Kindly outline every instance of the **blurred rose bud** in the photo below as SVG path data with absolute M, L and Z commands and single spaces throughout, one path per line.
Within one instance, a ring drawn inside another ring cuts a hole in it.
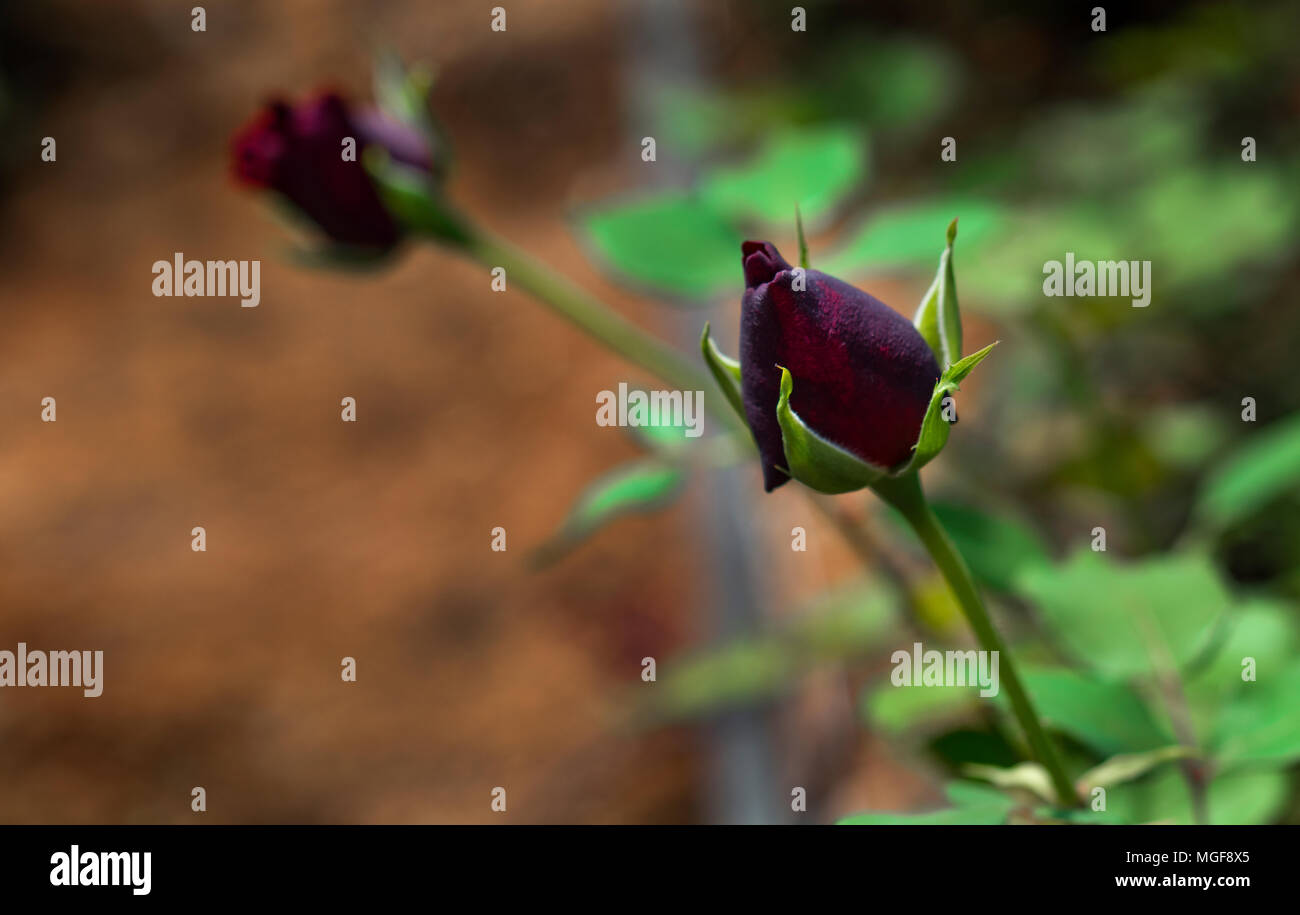
M 404 232 L 400 223 L 385 207 L 378 189 L 362 161 L 366 148 L 381 147 L 392 160 L 418 172 L 433 175 L 435 167 L 429 143 L 419 131 L 376 110 L 351 110 L 337 94 L 328 93 L 294 107 L 278 101 L 269 105 L 233 138 L 232 147 L 236 176 L 245 183 L 279 192 L 318 226 L 332 240 L 342 245 L 383 250 L 394 246 Z M 356 143 L 355 161 L 344 157 L 344 139 L 351 137 Z
M 798 285 L 795 272 L 770 242 L 747 241 L 741 246 L 746 287 L 742 303 L 740 358 L 744 412 L 760 450 L 766 490 L 770 491 L 790 479 L 779 467 L 788 467 L 777 412 L 783 366 L 794 379 L 791 408 L 813 432 L 868 463 L 887 470 L 909 460 L 941 371 L 930 347 L 910 321 L 869 294 L 817 270 L 807 270 Z

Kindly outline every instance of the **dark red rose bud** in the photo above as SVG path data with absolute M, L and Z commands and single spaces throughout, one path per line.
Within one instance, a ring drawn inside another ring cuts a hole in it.
M 232 148 L 236 175 L 246 183 L 278 191 L 315 222 L 333 240 L 343 244 L 376 248 L 392 247 L 401 236 L 401 228 L 381 203 L 380 197 L 361 160 L 366 146 L 383 146 L 396 161 L 427 171 L 433 171 L 432 154 L 419 133 L 376 112 L 352 112 L 337 94 L 326 94 L 295 107 L 277 101 L 271 104 L 233 137 Z M 356 139 L 357 162 L 343 159 L 343 141 L 347 136 Z
M 741 385 L 745 414 L 760 450 L 766 490 L 771 491 L 791 478 L 777 467 L 787 466 L 777 411 L 782 365 L 794 378 L 790 407 L 812 431 L 864 461 L 886 470 L 909 460 L 941 371 L 930 347 L 910 321 L 869 294 L 817 270 L 804 271 L 802 290 L 796 290 L 796 273 L 770 242 L 746 241 L 741 248 L 747 289 L 743 295 L 740 341 Z

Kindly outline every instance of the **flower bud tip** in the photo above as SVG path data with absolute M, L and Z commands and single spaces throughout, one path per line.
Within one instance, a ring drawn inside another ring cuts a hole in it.
M 754 288 L 770 282 L 782 271 L 792 269 L 771 243 L 762 241 L 744 241 L 742 245 L 742 263 L 747 287 Z

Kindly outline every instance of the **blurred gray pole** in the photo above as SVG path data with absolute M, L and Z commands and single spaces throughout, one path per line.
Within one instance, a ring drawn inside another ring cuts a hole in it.
M 621 22 L 624 29 L 625 95 L 628 112 L 628 156 L 638 155 L 642 137 L 655 136 L 657 162 L 644 164 L 649 171 L 645 185 L 684 186 L 691 178 L 680 155 L 660 141 L 659 129 L 664 123 L 658 102 L 666 88 L 705 84 L 693 36 L 694 27 L 683 0 L 623 0 Z M 746 491 L 752 476 L 735 469 L 710 472 L 703 499 L 695 508 L 701 515 L 702 540 L 709 560 L 701 565 L 708 577 L 703 597 L 713 639 L 721 642 L 750 632 L 767 617 L 766 589 L 761 587 L 750 501 L 758 490 Z M 788 790 L 778 786 L 771 713 L 763 708 L 732 713 L 713 719 L 707 732 L 709 776 L 706 788 L 709 819 L 721 823 L 774 823 L 789 819 L 783 815 Z M 698 342 L 707 311 L 686 311 L 674 322 L 676 341 L 689 352 L 698 352 Z M 713 325 L 726 328 L 736 322 L 734 302 Z M 743 286 L 738 248 L 736 252 L 736 303 Z M 734 352 L 734 338 L 724 331 L 717 336 Z M 708 400 L 717 401 L 716 392 L 709 392 Z

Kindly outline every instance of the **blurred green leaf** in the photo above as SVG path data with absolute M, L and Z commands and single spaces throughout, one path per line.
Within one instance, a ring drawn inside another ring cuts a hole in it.
M 1024 523 L 1001 514 L 993 515 L 972 507 L 946 502 L 932 502 L 930 506 L 976 576 L 982 583 L 998 590 L 1011 591 L 1018 576 L 1030 568 L 1050 564 L 1050 558 L 1045 546 L 1034 530 Z
M 977 707 L 979 701 L 978 688 L 963 686 L 895 686 L 889 679 L 864 691 L 861 703 L 861 713 L 868 724 L 886 731 L 896 733 L 905 730 L 930 727 L 970 715 Z
M 1040 715 L 1047 725 L 1094 749 L 1103 756 L 1144 751 L 1166 746 L 1173 740 L 1157 723 L 1144 703 L 1128 686 L 1086 675 L 1064 668 L 1026 669 L 1023 674 L 1025 685 Z
M 857 128 L 836 125 L 782 129 L 770 136 L 755 157 L 743 166 L 719 168 L 705 175 L 698 186 L 701 199 L 711 208 L 738 221 L 757 220 L 769 226 L 790 226 L 795 206 L 799 206 L 805 220 L 816 226 L 830 217 L 848 193 L 860 184 L 866 175 L 869 161 L 869 143 Z
M 1138 778 L 1167 762 L 1195 755 L 1195 751 L 1188 747 L 1173 745 L 1140 753 L 1120 754 L 1113 756 L 1084 773 L 1077 781 L 1081 792 L 1086 796 L 1093 787 L 1109 787 Z
M 881 41 L 870 34 L 851 32 L 839 36 L 818 55 L 822 78 L 815 84 L 816 98 L 809 100 L 832 111 L 847 113 L 864 122 L 904 130 L 924 130 L 928 122 L 942 114 L 959 90 L 959 73 L 951 50 L 937 43 L 909 40 L 895 35 Z
M 801 613 L 798 621 L 788 628 L 791 642 L 799 647 L 800 651 L 819 661 L 835 661 L 853 657 L 879 644 L 894 633 L 898 617 L 899 596 L 880 579 L 862 578 L 837 587 L 823 594 Z
M 668 504 L 680 491 L 684 478 L 683 471 L 656 458 L 646 458 L 619 467 L 597 479 L 583 491 L 558 532 L 535 552 L 533 560 L 541 564 L 553 561 L 571 549 L 598 529 L 621 515 L 633 512 L 649 512 Z
M 954 217 L 959 220 L 965 263 L 976 263 L 974 253 L 983 250 L 982 245 L 990 240 L 1005 218 L 1003 207 L 997 204 L 973 198 L 953 197 L 898 205 L 873 213 L 842 247 L 825 258 L 818 257 L 820 268 L 835 276 L 861 276 L 872 270 L 893 267 L 921 269 L 931 267 L 938 245 L 937 227 L 946 227 Z
M 1214 653 L 1203 666 L 1199 666 L 1184 677 L 1184 690 L 1201 731 L 1208 729 L 1222 704 L 1233 696 L 1258 684 L 1242 681 L 1242 659 L 1249 657 L 1255 659 L 1257 676 L 1266 677 L 1274 676 L 1285 668 L 1300 647 L 1295 608 L 1284 602 L 1267 598 L 1254 598 L 1234 608 L 1225 619 L 1221 632 L 1216 633 Z
M 1223 762 L 1260 761 L 1290 762 L 1300 758 L 1300 702 L 1300 661 L 1292 661 L 1288 667 L 1276 672 L 1260 672 L 1258 681 L 1245 683 L 1219 715 L 1210 745 L 1216 759 Z
M 1210 784 L 1207 794 L 1209 821 L 1213 825 L 1250 824 L 1269 823 L 1278 816 L 1289 792 L 1289 780 L 1284 771 L 1276 769 L 1239 769 L 1218 775 Z M 1164 822 L 1188 824 L 1195 821 L 1189 786 L 1177 766 L 1165 766 L 1136 781 L 1119 784 L 1107 790 L 1107 822 L 1134 824 Z
M 669 84 L 660 88 L 657 99 L 658 109 L 662 123 L 660 142 L 692 159 L 700 158 L 714 148 L 733 139 L 738 128 L 730 107 L 730 99 L 723 93 L 699 88 L 692 85 L 676 85 Z
M 1144 425 L 1146 444 L 1158 458 L 1170 466 L 1185 470 L 1200 467 L 1224 442 L 1229 432 L 1221 412 L 1202 404 L 1178 404 L 1158 408 L 1149 413 Z
M 1280 815 L 1290 792 L 1290 778 L 1284 770 L 1254 768 L 1225 773 L 1212 780 L 1208 794 L 1208 804 L 1211 825 L 1252 825 L 1272 822 Z
M 795 620 L 776 631 L 720 646 L 675 661 L 660 673 L 658 682 L 644 697 L 646 711 L 654 719 L 677 719 L 713 713 L 731 707 L 764 701 L 780 694 L 815 664 L 842 662 L 872 649 L 891 634 L 897 615 L 897 595 L 876 579 L 860 579 L 831 591 L 800 612 Z
M 1082 547 L 1066 563 L 1045 567 L 1031 567 L 1020 576 L 1019 590 L 1036 604 L 1055 637 L 1080 661 L 1109 676 L 1119 678 L 1155 672 L 1169 666 L 1185 664 L 1206 647 L 1212 630 L 1232 601 L 1207 556 L 1190 552 L 1156 557 L 1125 564 L 1108 559 L 1107 554 Z
M 741 235 L 718 212 L 687 193 L 673 192 L 589 211 L 581 218 L 587 234 L 603 261 L 630 280 L 665 296 L 701 300 L 729 288 L 739 292 L 743 287 L 740 253 Z
M 781 694 L 798 674 L 800 667 L 798 655 L 780 640 L 773 638 L 756 638 L 731 643 L 695 657 L 676 662 L 661 674 L 653 690 L 643 697 L 647 715 L 656 720 L 675 720 L 700 716 L 767 700 Z
M 657 423 L 648 423 L 640 425 L 622 427 L 632 439 L 643 446 L 667 456 L 680 456 L 692 439 L 687 436 L 688 427 L 664 421 Z
M 955 782 L 949 784 L 946 789 L 949 799 L 955 806 L 947 809 L 923 813 L 881 812 L 872 811 L 853 815 L 840 820 L 838 825 L 996 825 L 1004 823 L 1008 815 L 1016 806 L 1015 800 L 992 788 L 967 782 Z
M 1265 261 L 1282 252 L 1293 241 L 1296 216 L 1295 176 L 1264 165 L 1242 168 L 1239 163 L 1214 169 L 1159 169 L 1137 190 L 1127 217 L 1127 233 L 1144 240 L 1151 260 L 1160 266 L 1163 284 L 1188 285 L 1214 280 L 1255 263 Z
M 1005 804 L 952 808 L 922 813 L 885 812 L 875 811 L 860 813 L 841 819 L 837 825 L 848 826 L 878 826 L 897 825 L 920 826 L 959 826 L 1000 825 L 1005 823 L 1009 810 L 1015 805 L 1009 801 Z
M 997 232 L 995 242 L 983 247 L 978 257 L 963 259 L 962 274 L 963 296 L 967 309 L 995 315 L 1020 315 L 1046 305 L 1042 289 L 1044 264 L 1051 260 L 1062 260 L 1068 251 L 1087 252 L 1090 259 L 1117 259 L 1125 250 L 1123 239 L 1117 239 L 1113 228 L 1102 217 L 1083 208 L 1026 207 L 1015 210 L 1014 218 L 1007 218 L 1005 231 Z M 962 215 L 963 237 L 967 236 L 967 217 Z
M 963 767 L 962 771 L 964 775 L 985 781 L 1001 789 L 1017 789 L 1027 791 L 1050 803 L 1056 798 L 1050 774 L 1040 763 L 1026 761 L 1005 768 L 980 764 L 969 764 Z
M 1210 475 L 1201 491 L 1195 511 L 1199 521 L 1220 530 L 1248 517 L 1277 496 L 1300 486 L 1300 413 L 1277 423 L 1250 439 Z
M 1030 125 L 1023 142 L 1035 166 L 1036 176 L 1048 186 L 1065 189 L 1066 193 L 1096 193 L 1099 189 L 1117 187 L 1124 191 L 1172 168 L 1182 168 L 1202 146 L 1205 112 L 1184 87 L 1168 84 L 1109 104 L 1092 106 L 1068 104 L 1052 108 Z

